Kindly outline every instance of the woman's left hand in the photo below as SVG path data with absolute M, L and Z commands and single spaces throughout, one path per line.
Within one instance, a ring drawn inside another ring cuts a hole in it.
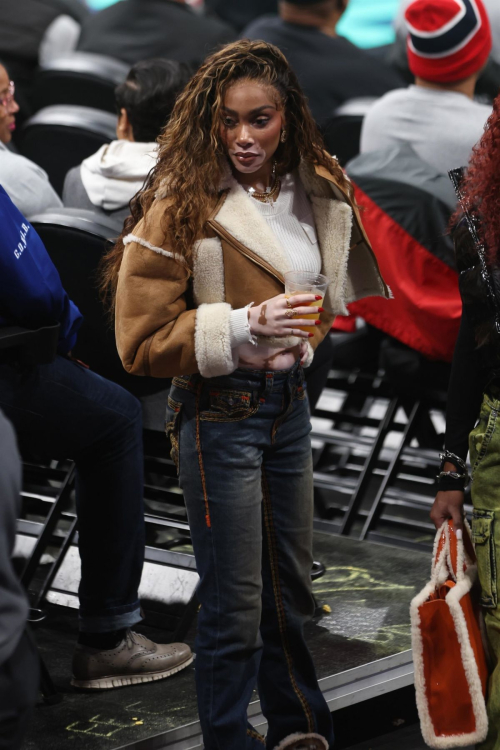
M 292 336 L 306 339 L 314 336 L 314 326 L 319 325 L 321 321 L 303 317 L 307 315 L 315 316 L 324 311 L 322 307 L 313 304 L 321 300 L 321 296 L 310 293 L 292 295 L 287 298 L 286 294 L 281 294 L 265 301 L 257 306 L 253 306 L 248 309 L 248 318 L 252 335 L 271 337 L 283 337 Z

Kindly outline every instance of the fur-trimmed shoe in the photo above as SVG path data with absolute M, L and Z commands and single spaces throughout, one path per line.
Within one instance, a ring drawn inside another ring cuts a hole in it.
M 296 733 L 283 739 L 275 749 L 276 750 L 329 750 L 328 744 L 324 737 L 313 733 L 304 734 L 300 733 Z

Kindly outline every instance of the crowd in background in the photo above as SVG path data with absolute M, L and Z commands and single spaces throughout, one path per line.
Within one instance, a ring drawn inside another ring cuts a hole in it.
M 402 2 L 396 21 L 397 43 L 383 50 L 361 50 L 335 31 L 348 5 L 348 0 L 326 0 L 320 4 L 287 0 L 272 5 L 253 0 L 244 4 L 207 0 L 202 13 L 177 0 L 122 0 L 93 15 L 77 0 L 52 0 L 42 3 L 32 0 L 21 0 L 3 9 L 0 60 L 4 68 L 2 90 L 6 79 L 15 81 L 16 91 L 1 138 L 0 178 L 6 186 L 14 173 L 17 185 L 10 185 L 18 206 L 28 215 L 62 203 L 47 183 L 39 166 L 13 157 L 5 147 L 12 137 L 19 146 L 23 124 L 32 111 L 33 79 L 36 68 L 71 50 L 108 55 L 131 65 L 153 58 L 164 58 L 195 70 L 210 49 L 237 38 L 263 39 L 281 48 L 296 71 L 317 123 L 324 128 L 340 105 L 357 98 L 378 99 L 366 119 L 361 140 L 361 152 L 379 151 L 396 144 L 409 143 L 425 161 L 439 165 L 442 172 L 465 161 L 485 125 L 500 76 L 499 44 L 500 18 L 496 3 L 485 0 L 485 11 L 489 15 L 493 41 L 492 51 L 467 78 L 467 83 L 446 80 L 446 87 L 429 86 L 421 81 L 439 81 L 439 69 L 428 73 L 413 69 L 406 54 L 405 11 L 410 2 Z M 80 177 L 71 174 L 62 198 L 66 205 L 94 205 L 106 211 L 125 210 L 126 201 L 115 208 L 114 197 L 109 204 L 94 186 L 104 166 L 111 181 L 118 164 L 130 161 L 131 175 L 120 176 L 115 184 L 118 193 L 124 180 L 136 187 L 144 173 L 147 150 L 143 135 L 133 135 L 129 120 L 118 122 L 117 140 L 135 142 L 134 146 L 116 143 L 106 149 L 106 165 L 102 161 L 102 152 L 82 165 Z M 143 99 L 138 104 L 129 100 L 133 82 L 117 93 L 117 108 L 123 121 L 128 98 L 128 109 L 152 106 Z M 427 13 L 425 5 L 412 11 L 414 17 Z M 141 74 L 140 86 L 146 85 L 147 75 Z M 160 125 L 151 128 L 151 137 L 159 132 Z M 95 200 L 87 197 L 89 188 Z

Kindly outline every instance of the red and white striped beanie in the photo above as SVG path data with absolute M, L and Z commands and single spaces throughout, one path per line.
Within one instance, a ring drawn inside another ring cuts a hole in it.
M 410 69 L 414 75 L 426 80 L 445 83 L 459 81 L 468 77 L 482 68 L 488 59 L 492 45 L 490 22 L 482 0 L 416 0 L 406 9 L 405 16 L 408 31 L 407 48 Z

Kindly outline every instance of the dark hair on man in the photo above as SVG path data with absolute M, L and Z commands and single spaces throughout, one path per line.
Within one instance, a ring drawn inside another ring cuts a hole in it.
M 334 9 L 342 13 L 346 8 L 348 0 L 334 0 L 332 8 L 332 0 L 284 0 L 287 4 L 296 6 L 301 10 L 305 10 L 315 12 L 322 13 L 326 10 L 330 10 Z M 281 4 L 283 0 L 279 0 Z
M 142 142 L 154 142 L 169 119 L 177 97 L 183 89 L 190 78 L 191 72 L 188 66 L 176 61 L 159 58 L 154 58 L 136 63 L 131 69 L 125 81 L 115 89 L 115 98 L 118 114 L 124 107 L 132 128 L 135 141 Z

